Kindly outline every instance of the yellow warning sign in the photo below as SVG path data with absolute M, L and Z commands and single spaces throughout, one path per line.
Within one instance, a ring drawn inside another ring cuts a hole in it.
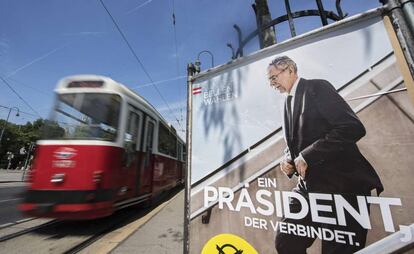
M 201 254 L 259 254 L 247 241 L 240 237 L 232 234 L 220 234 L 211 238 L 204 246 L 202 250 Z

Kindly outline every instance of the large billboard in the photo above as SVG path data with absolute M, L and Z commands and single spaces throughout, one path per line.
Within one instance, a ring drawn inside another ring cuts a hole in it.
M 191 168 L 190 231 L 189 235 L 190 253 L 329 253 L 352 253 L 380 241 L 396 241 L 404 244 L 413 242 L 414 202 L 414 186 L 411 182 L 414 176 L 414 157 L 410 155 L 414 147 L 414 108 L 406 90 L 380 11 L 374 10 L 319 29 L 195 76 L 192 85 Z

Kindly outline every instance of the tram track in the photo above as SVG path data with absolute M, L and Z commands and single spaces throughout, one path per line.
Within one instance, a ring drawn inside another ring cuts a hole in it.
M 32 217 L 30 218 L 28 218 L 13 222 L 4 224 L 2 225 L 0 225 L 0 230 L 5 229 L 3 228 L 7 228 L 18 225 L 19 224 L 23 223 L 37 219 L 38 218 Z
M 3 226 L 0 230 L 0 243 L 29 233 L 40 229 L 46 227 L 53 225 L 59 222 L 59 220 L 53 219 L 47 220 L 43 224 L 42 221 L 45 221 L 44 219 L 35 218 L 31 218 L 29 219 L 18 222 L 12 223 L 8 225 Z M 32 223 L 36 220 L 39 220 L 40 224 L 36 224 L 32 226 L 28 225 L 29 226 L 25 227 L 24 224 Z M 11 231 L 11 233 L 8 233 L 4 231 Z M 16 226 L 21 226 L 17 229 Z M 14 226 L 14 231 L 13 229 Z
M 83 250 L 106 234 L 114 230 L 119 226 L 123 225 L 138 216 L 143 214 L 144 211 L 135 212 L 133 208 L 128 210 L 123 210 L 107 218 L 88 221 L 72 221 L 50 220 L 44 223 L 30 227 L 24 228 L 15 228 L 13 232 L 4 234 L 0 238 L 0 249 L 5 249 L 9 253 L 63 253 L 68 254 L 77 253 Z M 5 230 L 11 230 L 11 228 L 5 228 Z
M 86 248 L 101 238 L 108 233 L 116 229 L 121 225 L 125 225 L 124 224 L 141 216 L 141 212 L 140 212 L 136 215 L 131 217 L 131 215 L 130 214 L 126 214 L 122 216 L 116 216 L 115 219 L 111 220 L 109 224 L 106 227 L 87 238 L 78 244 L 63 252 L 65 254 L 73 254 L 78 253 Z
M 0 248 L 7 253 L 63 253 L 67 254 L 87 252 L 88 247 L 110 233 L 119 229 L 145 216 L 158 206 L 161 202 L 170 199 L 177 190 L 173 190 L 172 192 L 162 196 L 151 208 L 145 208 L 141 206 L 135 206 L 122 209 L 107 217 L 93 220 L 79 221 L 66 221 L 47 219 L 34 219 L 14 226 L 14 232 L 4 232 L 4 230 L 10 231 L 13 227 L 0 229 Z M 32 223 L 33 226 L 27 225 Z
M 123 214 L 118 214 L 123 211 L 117 212 L 118 216 L 116 216 L 106 228 L 84 240 L 84 241 L 64 252 L 64 254 L 71 254 L 80 253 L 95 242 L 104 237 L 108 233 L 122 227 L 143 217 L 159 206 L 164 202 L 169 200 L 173 197 L 180 191 L 180 187 L 176 187 L 169 192 L 164 193 L 159 196 L 154 200 L 153 205 L 149 205 L 140 204 L 140 207 L 144 206 L 147 208 L 141 208 L 139 212 L 135 212 L 131 215 L 130 213 Z

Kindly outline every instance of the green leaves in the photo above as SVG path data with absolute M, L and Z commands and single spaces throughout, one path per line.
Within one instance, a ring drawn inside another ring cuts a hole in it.
M 32 123 L 30 121 L 23 125 L 19 125 L 8 122 L 4 120 L 0 120 L 0 131 L 5 125 L 5 130 L 0 146 L 0 168 L 6 168 L 7 164 L 7 152 L 12 152 L 14 155 L 11 168 L 21 167 L 26 157 L 26 154 L 20 154 L 20 149 L 24 147 L 27 152 L 29 147 L 32 142 L 36 142 L 40 137 L 40 131 L 44 123 L 44 119 L 38 119 Z

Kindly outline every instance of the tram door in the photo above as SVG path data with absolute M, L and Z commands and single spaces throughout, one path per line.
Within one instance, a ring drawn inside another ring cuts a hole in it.
M 138 191 L 140 182 L 139 177 L 140 172 L 141 156 L 140 148 L 142 127 L 143 117 L 143 113 L 136 108 L 129 104 L 126 130 L 124 140 L 124 146 L 125 150 L 124 157 L 124 168 L 123 177 L 122 181 L 124 181 L 125 187 L 120 189 L 126 193 L 120 193 L 121 195 L 125 195 L 129 196 L 134 195 L 133 189 L 135 189 L 135 193 Z
M 152 191 L 153 169 L 154 160 L 153 151 L 154 139 L 155 121 L 147 116 L 145 120 L 144 131 L 143 154 L 141 178 L 141 185 L 142 183 L 141 189 L 143 193 L 148 193 Z

